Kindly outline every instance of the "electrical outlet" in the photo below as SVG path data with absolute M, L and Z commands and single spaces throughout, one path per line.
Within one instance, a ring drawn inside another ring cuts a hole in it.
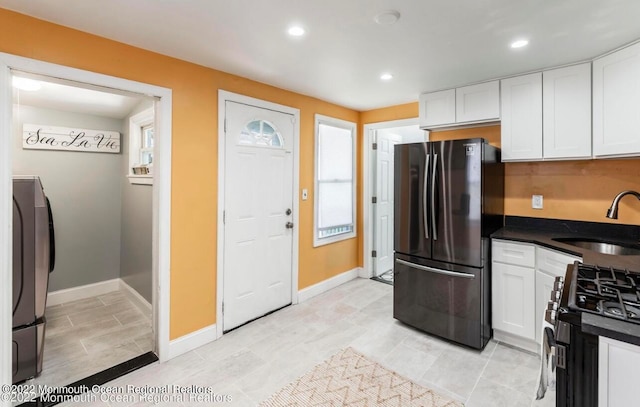
M 532 195 L 532 208 L 535 209 L 543 209 L 543 195 Z
M 306 189 L 302 189 L 302 200 L 307 200 L 308 198 L 308 190 Z

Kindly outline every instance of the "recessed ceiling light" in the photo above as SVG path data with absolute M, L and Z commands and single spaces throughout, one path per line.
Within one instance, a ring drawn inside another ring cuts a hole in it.
M 38 81 L 32 79 L 21 77 L 14 76 L 12 79 L 12 83 L 15 88 L 25 91 L 38 91 L 41 87 L 41 83 Z
M 389 73 L 383 73 L 380 77 L 380 79 L 384 81 L 388 81 L 392 79 L 394 77 Z
M 374 17 L 374 21 L 378 24 L 383 25 L 391 25 L 397 22 L 400 17 L 400 13 L 395 10 L 388 10 L 382 12 L 378 14 Z
M 524 39 L 520 40 L 518 40 L 511 43 L 511 48 L 521 48 L 527 45 L 528 45 L 529 41 Z
M 305 33 L 305 29 L 300 26 L 293 26 L 288 29 L 288 33 L 289 35 L 298 37 L 304 35 Z

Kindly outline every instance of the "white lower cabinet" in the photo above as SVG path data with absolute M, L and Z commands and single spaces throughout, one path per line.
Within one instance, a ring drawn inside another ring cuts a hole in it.
M 536 303 L 535 307 L 536 331 L 535 338 L 537 343 L 541 343 L 542 338 L 541 333 L 541 329 L 544 313 L 547 307 L 556 277 L 564 277 L 567 269 L 567 265 L 582 260 L 579 257 L 536 246 L 536 255 L 535 266 L 536 272 L 535 279 Z
M 535 326 L 537 327 L 535 333 L 535 339 L 537 343 L 541 343 L 542 337 L 541 329 L 544 313 L 547 307 L 547 305 L 550 299 L 550 295 L 554 285 L 555 277 L 549 275 L 540 271 L 535 271 L 535 294 L 536 298 L 535 303 Z
M 638 366 L 640 366 L 640 346 L 635 345 L 600 336 L 599 338 L 598 361 L 598 407 L 625 407 L 638 405 Z
M 541 341 L 541 331 L 543 318 L 556 277 L 565 275 L 567 266 L 580 258 L 553 250 L 540 247 L 534 244 L 492 240 L 492 325 L 496 339 L 527 350 L 538 352 Z
M 535 350 L 534 342 L 535 338 L 535 320 L 534 316 L 535 300 L 535 246 L 531 244 L 499 240 L 492 240 L 492 325 L 494 332 L 494 337 L 498 340 L 533 351 Z
M 535 339 L 535 329 L 534 306 L 535 302 L 534 291 L 534 269 L 515 265 L 511 265 L 495 262 L 493 266 L 492 288 L 493 292 L 493 328 L 508 333 L 530 339 Z

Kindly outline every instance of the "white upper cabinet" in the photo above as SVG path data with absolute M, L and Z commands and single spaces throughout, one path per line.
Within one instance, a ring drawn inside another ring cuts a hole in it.
M 493 120 L 499 120 L 500 116 L 499 89 L 499 81 L 493 81 L 462 87 L 456 89 L 456 123 L 469 122 L 475 122 Z
M 543 145 L 544 149 L 543 158 L 548 159 L 563 159 L 588 158 L 592 157 L 591 146 L 591 63 L 584 64 L 555 69 L 543 72 Z
M 421 94 L 419 100 L 419 124 L 421 128 L 425 128 L 455 123 L 455 115 L 456 111 L 455 104 L 455 88 L 448 90 Z
M 499 88 L 499 81 L 493 81 L 447 90 L 421 94 L 419 100 L 419 120 L 421 128 L 426 129 L 451 126 L 458 124 L 468 124 L 498 121 L 500 117 Z
M 542 159 L 543 150 L 542 145 L 542 73 L 535 73 L 501 80 L 501 112 L 502 116 L 501 137 L 502 161 L 519 160 L 531 160 Z
M 593 156 L 633 156 L 640 155 L 640 42 L 595 60 L 593 64 Z

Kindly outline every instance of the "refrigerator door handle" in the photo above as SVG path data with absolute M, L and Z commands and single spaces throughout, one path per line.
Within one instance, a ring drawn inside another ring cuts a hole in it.
M 455 277 L 465 278 L 470 279 L 474 279 L 476 275 L 466 273 L 456 272 L 434 268 L 413 263 L 400 259 L 396 259 L 396 262 L 407 266 L 416 269 L 445 275 Z
M 433 239 L 434 241 L 438 239 L 437 234 L 437 229 L 436 208 L 435 204 L 436 194 L 436 183 L 437 169 L 438 155 L 437 152 L 434 156 L 432 175 L 431 192 L 431 216 L 433 231 Z
M 427 153 L 425 161 L 424 177 L 423 186 L 423 222 L 425 234 L 425 238 L 429 240 L 429 231 L 427 199 L 428 181 L 428 177 L 429 163 L 430 155 Z

